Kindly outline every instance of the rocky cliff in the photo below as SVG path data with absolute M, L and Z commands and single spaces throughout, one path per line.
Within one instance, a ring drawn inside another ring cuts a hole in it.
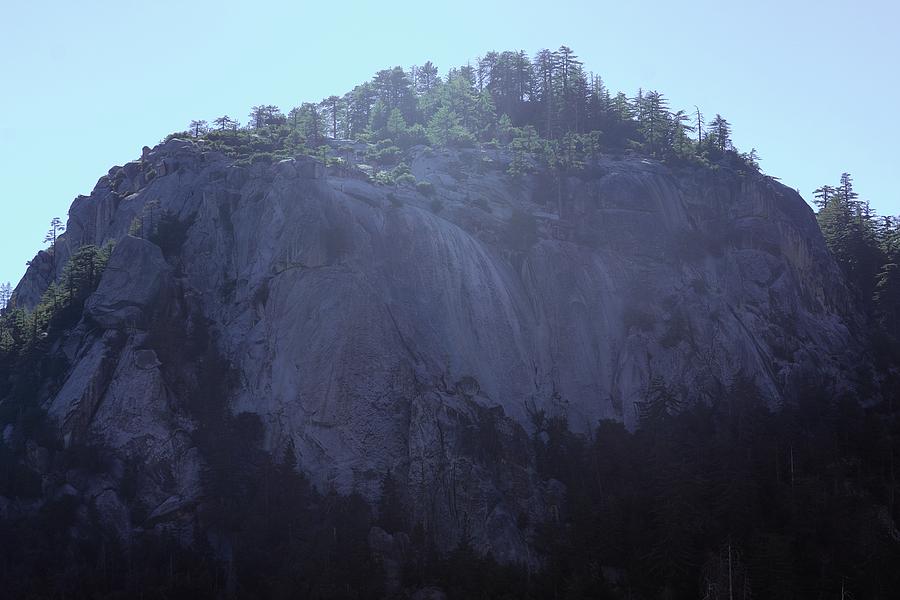
M 172 139 L 101 178 L 92 194 L 75 199 L 54 259 L 39 253 L 15 293 L 16 306 L 33 307 L 70 254 L 83 245 L 117 242 L 108 266 L 78 325 L 55 344 L 67 366 L 58 386 L 47 386 L 42 402 L 68 442 L 100 442 L 121 460 L 141 463 L 137 500 L 148 509 L 141 527 L 177 526 L 203 497 L 200 474 L 205 459 L 191 439 L 199 414 L 186 408 L 205 380 L 208 361 L 191 347 L 199 336 L 209 338 L 229 366 L 219 382 L 232 413 L 256 413 L 264 423 L 266 446 L 279 457 L 289 448 L 316 485 L 377 500 L 386 471 L 402 481 L 410 515 L 452 546 L 463 532 L 502 560 L 530 560 L 528 524 L 544 520 L 565 492 L 558 483 L 541 480 L 533 467 L 528 440 L 548 417 L 563 417 L 571 429 L 589 434 L 601 419 L 619 419 L 632 429 L 652 384 L 694 402 L 727 401 L 727 389 L 739 378 L 748 376 L 774 407 L 792 398 L 810 377 L 839 389 L 854 385 L 848 369 L 860 352 L 852 303 L 810 210 L 797 193 L 769 177 L 720 169 L 672 168 L 641 157 L 604 158 L 576 173 L 555 177 L 540 171 L 519 181 L 508 176 L 504 150 L 413 151 L 412 172 L 423 186 L 376 186 L 357 167 L 328 167 L 306 156 L 274 163 L 240 164 L 198 142 Z M 133 525 L 121 489 L 121 467 L 65 488 L 94 502 L 124 536 Z M 177 230 L 165 242 L 146 234 L 166 218 Z M 352 159 L 353 147 L 333 148 Z

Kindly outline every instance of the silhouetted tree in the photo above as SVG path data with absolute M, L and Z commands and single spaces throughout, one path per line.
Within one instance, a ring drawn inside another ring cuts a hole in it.
M 189 127 L 195 137 L 199 137 L 202 133 L 206 133 L 208 126 L 207 121 L 203 120 L 192 120 Z
M 320 105 L 324 112 L 324 116 L 331 124 L 331 135 L 333 139 L 337 139 L 338 135 L 338 122 L 341 118 L 341 114 L 343 109 L 343 101 L 341 97 L 334 95 L 332 95 L 322 101 Z
M 707 137 L 720 153 L 724 153 L 732 148 L 731 133 L 731 127 L 727 120 L 717 113 L 707 130 Z
M 226 115 L 214 119 L 213 123 L 219 128 L 220 132 L 229 129 L 235 129 L 237 126 L 237 122 Z
M 12 285 L 8 282 L 4 282 L 0 287 L 0 309 L 6 308 L 12 296 Z

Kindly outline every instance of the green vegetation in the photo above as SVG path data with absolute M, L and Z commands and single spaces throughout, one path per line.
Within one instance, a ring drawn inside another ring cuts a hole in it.
M 10 282 L 6 282 L 0 285 L 0 311 L 7 306 L 12 297 L 13 290 L 12 286 Z
M 377 512 L 358 496 L 316 491 L 297 469 L 297 451 L 288 439 L 274 455 L 263 448 L 264 426 L 255 414 L 232 414 L 226 402 L 233 373 L 200 315 L 159 315 L 145 342 L 159 357 L 164 378 L 196 426 L 189 435 L 203 458 L 203 498 L 191 518 L 196 545 L 185 549 L 176 539 L 138 532 L 152 506 L 142 506 L 138 483 L 150 468 L 134 461 L 124 466 L 119 493 L 128 505 L 135 536 L 126 552 L 95 512 L 74 496 L 55 496 L 34 513 L 0 519 L 0 580 L 11 597 L 237 597 L 384 598 L 383 572 L 366 539 L 373 525 L 407 537 L 399 576 L 404 590 L 437 585 L 452 598 L 892 598 L 900 587 L 896 448 L 900 442 L 897 366 L 900 331 L 900 220 L 878 216 L 855 193 L 849 173 L 836 185 L 815 190 L 821 232 L 867 320 L 880 365 L 882 402 L 849 395 L 835 397 L 809 381 L 789 403 L 772 412 L 749 378 L 738 378 L 711 400 L 693 398 L 655 378 L 637 407 L 638 430 L 629 433 L 620 422 L 600 421 L 589 435 L 572 434 L 565 419 L 535 411 L 522 453 L 539 480 L 562 482 L 566 499 L 537 524 L 521 513 L 516 524 L 544 561 L 538 569 L 499 565 L 491 555 L 479 556 L 465 536 L 451 553 L 439 555 L 433 532 L 410 520 L 403 487 L 392 472 L 385 473 Z M 504 148 L 510 176 L 521 180 L 539 167 L 547 172 L 542 183 L 561 193 L 564 177 L 587 169 L 602 155 L 638 152 L 668 163 L 757 172 L 759 156 L 734 149 L 729 122 L 717 114 L 706 128 L 700 112 L 671 111 L 664 96 L 654 90 L 612 96 L 598 77 L 588 77 L 574 52 L 563 47 L 529 57 L 523 52 L 494 52 L 441 78 L 433 64 L 385 70 L 347 94 L 295 107 L 285 115 L 271 104 L 254 106 L 246 128 L 228 116 L 190 122 L 190 134 L 247 165 L 261 165 L 303 153 L 340 166 L 327 139 L 361 139 L 376 181 L 425 195 L 434 214 L 445 209 L 432 184 L 414 178 L 407 161 L 412 146 Z M 0 433 L 11 423 L 15 434 L 0 442 L 0 496 L 26 502 L 42 496 L 42 474 L 22 458 L 31 440 L 48 452 L 53 477 L 109 471 L 110 452 L 94 445 L 64 448 L 36 400 L 60 384 L 69 364 L 55 348 L 63 333 L 82 321 L 84 301 L 97 288 L 112 247 L 84 246 L 75 252 L 32 312 L 12 306 L 0 313 Z M 130 230 L 160 246 L 169 260 L 178 254 L 190 225 L 150 201 Z M 504 456 L 498 413 L 485 412 L 465 430 L 461 445 L 481 465 L 497 464 Z M 538 242 L 536 218 L 514 209 L 503 234 L 510 248 L 525 254 Z M 659 325 L 649 307 L 634 301 L 625 312 L 626 328 L 646 331 Z M 324 233 L 328 261 L 339 261 L 352 243 L 346 231 L 335 228 Z M 663 346 L 676 346 L 685 334 L 683 314 L 664 322 Z M 52 261 L 63 222 L 55 218 L 46 237 Z M 708 252 L 687 240 L 678 245 L 686 260 Z M 86 521 L 94 527 L 84 538 L 71 535 L 72 525 Z M 0 307 L 11 301 L 11 285 L 0 286 Z M 394 209 L 404 206 L 393 189 L 385 195 Z M 490 213 L 488 200 L 477 196 L 472 204 Z M 259 289 L 254 301 L 264 305 L 269 287 Z M 463 166 L 470 171 L 484 166 L 476 160 Z
M 38 403 L 40 388 L 59 386 L 67 368 L 66 360 L 50 350 L 65 331 L 75 325 L 82 317 L 84 301 L 96 289 L 111 252 L 111 244 L 101 248 L 89 244 L 81 248 L 70 257 L 59 280 L 51 283 L 37 306 L 31 311 L 11 306 L 0 314 L 0 428 L 13 423 L 20 435 L 48 436 L 42 410 Z
M 557 51 L 541 50 L 532 59 L 523 51 L 489 52 L 471 65 L 450 69 L 444 77 L 431 62 L 405 70 L 400 67 L 378 71 L 373 78 L 341 96 L 332 95 L 319 102 L 304 102 L 284 114 L 278 106 L 262 104 L 252 107 L 246 127 L 227 116 L 215 118 L 211 129 L 205 120 L 193 120 L 184 134 L 200 138 L 244 164 L 269 162 L 301 154 L 320 155 L 314 150 L 329 140 L 355 140 L 372 144 L 365 158 L 379 170 L 388 170 L 404 160 L 410 147 L 427 144 L 435 148 L 506 148 L 509 153 L 509 174 L 520 178 L 539 165 L 559 174 L 579 172 L 605 152 L 619 157 L 626 152 L 639 152 L 667 162 L 712 167 L 723 165 L 742 172 L 758 172 L 757 152 L 741 153 L 731 143 L 731 125 L 718 113 L 706 128 L 701 112 L 671 111 L 662 92 L 640 90 L 631 98 L 620 92 L 613 97 L 600 77 L 589 74 L 571 49 L 562 45 Z M 383 176 L 377 181 L 390 185 L 404 182 Z
M 879 217 L 867 202 L 859 199 L 850 174 L 843 173 L 837 186 L 824 185 L 814 191 L 815 203 L 818 208 L 817 219 L 828 247 L 841 269 L 859 305 L 869 318 L 882 358 L 889 355 L 884 353 L 893 347 L 890 356 L 900 357 L 897 341 L 900 337 L 900 240 L 900 219 L 888 216 Z
M 481 557 L 464 537 L 451 553 L 438 554 L 432 532 L 410 520 L 402 487 L 389 471 L 382 480 L 383 497 L 376 515 L 360 497 L 318 492 L 295 469 L 295 451 L 289 442 L 275 458 L 261 448 L 263 426 L 256 415 L 229 413 L 223 400 L 230 369 L 214 352 L 209 336 L 172 322 L 150 341 L 169 371 L 196 360 L 205 367 L 190 389 L 188 410 L 201 426 L 191 435 L 204 457 L 203 483 L 206 494 L 194 524 L 198 545 L 187 549 L 165 536 L 137 535 L 128 554 L 97 520 L 93 537 L 74 539 L 68 533 L 79 507 L 72 496 L 54 500 L 33 516 L 0 521 L 0 574 L 14 594 L 78 597 L 128 597 L 142 592 L 153 597 L 384 598 L 384 575 L 366 540 L 373 525 L 409 537 L 400 571 L 403 589 L 437 585 L 452 599 L 535 598 L 781 598 L 840 597 L 841 590 L 858 598 L 891 598 L 900 584 L 900 551 L 893 523 L 900 517 L 894 449 L 900 441 L 900 418 L 894 408 L 897 398 L 867 409 L 854 397 L 835 398 L 810 386 L 793 402 L 772 413 L 749 380 L 740 377 L 713 403 L 692 402 L 656 379 L 639 407 L 640 429 L 631 434 L 619 422 L 601 421 L 590 437 L 570 433 L 565 419 L 534 412 L 526 452 L 541 479 L 560 481 L 567 489 L 565 500 L 537 524 L 520 514 L 517 523 L 544 559 L 543 567 L 529 572 L 523 565 L 500 565 L 489 555 Z M 0 445 L 0 493 L 26 499 L 39 493 L 39 479 Z M 476 460 L 490 465 L 498 460 L 499 434 L 491 415 L 481 415 L 464 440 Z M 63 452 L 68 468 L 96 469 L 103 458 L 97 448 Z M 145 509 L 129 493 L 136 523 Z M 226 560 L 208 542 L 232 548 Z M 131 465 L 132 477 L 140 477 L 145 465 Z
M 277 459 L 262 447 L 263 426 L 257 415 L 231 413 L 226 403 L 228 383 L 233 379 L 230 365 L 216 353 L 215 343 L 202 318 L 188 319 L 188 324 L 161 311 L 146 343 L 159 355 L 166 380 L 177 386 L 184 404 L 172 410 L 184 410 L 199 424 L 190 434 L 203 459 L 202 483 L 206 494 L 196 513 L 194 547 L 186 548 L 175 537 L 165 534 L 134 535 L 126 549 L 93 504 L 69 494 L 46 501 L 38 512 L 0 519 L 0 573 L 4 597 L 117 598 L 145 597 L 150 598 L 381 598 L 380 570 L 368 548 L 366 537 L 374 520 L 370 507 L 357 495 L 321 494 L 297 471 L 294 447 L 288 443 Z M 62 446 L 39 413 L 30 418 L 45 427 L 45 432 L 23 432 L 20 426 L 10 445 L 0 439 L 0 494 L 11 500 L 30 500 L 41 496 L 41 474 L 20 460 L 28 439 L 37 439 L 46 451 L 53 478 L 109 472 L 111 463 L 121 457 L 103 446 Z M 129 526 L 144 525 L 153 506 L 144 504 L 138 492 L 141 480 L 160 477 L 152 466 L 130 459 L 125 464 L 118 493 L 129 503 Z M 37 369 L 33 380 L 47 384 L 47 372 Z M 183 371 L 193 364 L 202 365 L 196 378 Z M 80 523 L 84 535 L 72 535 L 72 528 Z M 5 409 L 11 397 L 2 388 Z M 0 365 L 0 373 L 13 373 L 4 365 Z M 37 397 L 37 388 L 27 392 L 32 399 Z M 230 548 L 225 561 L 220 548 Z M 41 362 L 20 365 L 34 369 Z M 48 357 L 48 345 L 38 356 Z
M 0 317 L 0 361 L 30 353 L 30 349 L 51 334 L 59 333 L 80 317 L 84 301 L 96 288 L 111 253 L 112 245 L 108 244 L 102 248 L 92 245 L 83 246 L 70 257 L 59 280 L 51 282 L 38 305 L 31 312 L 14 307 L 4 311 Z

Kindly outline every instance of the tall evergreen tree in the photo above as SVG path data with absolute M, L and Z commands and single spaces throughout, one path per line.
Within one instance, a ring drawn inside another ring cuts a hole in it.
M 864 306 L 868 308 L 874 300 L 875 289 L 879 275 L 889 259 L 879 245 L 879 236 L 873 215 L 865 203 L 861 203 L 853 187 L 852 176 L 848 173 L 842 173 L 839 185 L 835 189 L 825 185 L 817 189 L 817 198 L 824 196 L 825 201 L 817 214 L 819 225 L 829 249 L 850 283 L 859 293 Z M 885 279 L 893 277 L 889 269 L 885 274 Z
M 829 185 L 824 185 L 813 191 L 815 200 L 814 201 L 815 205 L 821 210 L 827 207 L 829 202 L 836 192 L 835 188 Z
M 49 252 L 51 259 L 51 264 L 55 272 L 56 269 L 57 241 L 59 234 L 65 231 L 65 226 L 59 217 L 54 217 L 51 221 L 50 226 L 44 238 L 44 243 L 50 243 Z
M 322 101 L 320 105 L 323 112 L 323 117 L 329 121 L 331 126 L 331 136 L 334 140 L 338 138 L 338 121 L 342 118 L 343 104 L 342 98 L 336 95 L 332 95 Z
M 543 131 L 545 137 L 552 139 L 555 135 L 556 124 L 555 119 L 557 107 L 554 87 L 558 65 L 558 57 L 556 53 L 543 48 L 536 56 L 533 65 L 535 76 L 536 100 L 539 107 L 544 116 Z
M 325 136 L 326 127 L 323 113 L 317 103 L 307 102 L 301 104 L 296 115 L 297 128 L 307 141 L 311 144 L 316 144 Z
M 704 122 L 702 114 L 698 106 L 695 105 L 696 117 L 696 122 L 697 142 L 698 150 L 702 145 L 703 140 L 702 135 Z
M 213 122 L 219 129 L 221 131 L 228 129 L 236 129 L 238 123 L 227 115 L 223 115 L 223 116 L 216 118 Z
M 250 118 L 254 128 L 259 129 L 268 125 L 273 125 L 285 122 L 286 120 L 278 107 L 273 105 L 258 105 L 251 108 Z
M 718 113 L 710 124 L 707 130 L 707 137 L 718 151 L 723 154 L 728 150 L 732 149 L 731 132 L 731 126 L 726 119 L 719 114 Z
M 12 296 L 12 285 L 8 282 L 4 282 L 6 283 L 0 284 L 0 309 L 6 308 L 10 301 Z
M 853 181 L 851 175 L 845 172 L 840 176 L 840 183 L 837 188 L 837 192 L 840 196 L 842 201 L 850 210 L 855 212 L 858 208 L 857 203 L 858 195 L 853 188 Z
M 190 129 L 193 133 L 194 137 L 200 137 L 201 133 L 206 133 L 208 129 L 208 125 L 207 121 L 203 120 L 192 120 L 190 123 Z
M 642 115 L 641 126 L 643 135 L 647 142 L 651 154 L 658 155 L 663 148 L 669 136 L 669 121 L 668 102 L 663 95 L 656 91 L 648 91 L 642 98 Z
M 416 93 L 420 95 L 426 94 L 434 88 L 440 81 L 437 67 L 430 61 L 426 61 L 422 66 L 417 68 L 414 85 Z

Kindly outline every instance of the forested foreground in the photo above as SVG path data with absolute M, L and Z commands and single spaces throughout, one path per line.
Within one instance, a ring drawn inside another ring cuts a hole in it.
M 841 598 L 893 598 L 900 584 L 896 449 L 900 436 L 895 396 L 865 410 L 855 398 L 829 398 L 811 387 L 795 403 L 773 413 L 761 404 L 752 386 L 738 381 L 716 404 L 687 407 L 668 389 L 655 384 L 641 408 L 642 426 L 633 434 L 614 422 L 601 422 L 590 438 L 571 434 L 563 421 L 534 416 L 530 450 L 540 475 L 564 482 L 568 491 L 565 502 L 545 523 L 530 524 L 523 515 L 519 526 L 532 529 L 535 548 L 545 557 L 543 569 L 498 565 L 490 555 L 481 557 L 463 540 L 453 552 L 441 555 L 423 525 L 406 521 L 403 495 L 391 474 L 384 478 L 384 502 L 372 508 L 359 497 L 317 492 L 296 469 L 292 451 L 276 459 L 261 449 L 262 425 L 255 416 L 209 409 L 209 397 L 196 400 L 206 410 L 204 424 L 193 434 L 207 461 L 204 483 L 206 497 L 191 520 L 197 545 L 189 549 L 158 533 L 135 534 L 133 549 L 123 548 L 99 514 L 87 515 L 95 523 L 90 535 L 73 538 L 70 529 L 81 510 L 70 496 L 58 496 L 32 517 L 0 522 L 0 574 L 8 597 L 99 598 L 194 598 L 231 596 L 249 598 L 378 598 L 399 585 L 385 577 L 385 559 L 370 548 L 369 535 L 375 525 L 408 542 L 398 571 L 400 595 L 429 585 L 443 589 L 452 598 Z M 34 497 L 40 492 L 38 477 L 15 462 L 4 447 L 0 484 L 5 497 Z M 100 472 L 110 467 L 102 448 L 57 448 L 54 459 L 70 472 Z M 215 367 L 205 382 L 214 391 Z M 148 515 L 132 514 L 137 526 Z M 475 451 L 474 460 L 492 455 Z

